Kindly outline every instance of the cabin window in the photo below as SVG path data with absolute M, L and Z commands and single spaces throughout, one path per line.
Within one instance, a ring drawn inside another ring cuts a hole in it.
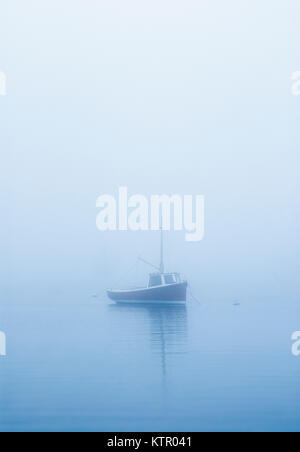
M 165 282 L 165 284 L 174 284 L 176 282 L 174 276 L 175 275 L 166 275 L 164 276 Z
M 150 277 L 149 286 L 149 287 L 160 286 L 162 284 L 161 279 L 161 275 L 153 275 Z

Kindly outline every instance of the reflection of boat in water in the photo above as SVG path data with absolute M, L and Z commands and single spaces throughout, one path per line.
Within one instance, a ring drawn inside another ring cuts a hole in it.
M 160 356 L 163 376 L 167 378 L 167 372 L 168 364 L 171 365 L 172 357 L 178 358 L 178 354 L 185 354 L 187 346 L 187 312 L 186 305 L 163 306 L 150 306 L 148 312 L 151 324 L 151 343 L 153 351 Z
M 122 317 L 122 323 L 126 323 L 126 319 L 135 324 L 143 323 L 145 317 L 149 323 L 149 335 L 150 345 L 153 353 L 159 357 L 161 364 L 161 368 L 165 383 L 168 372 L 167 371 L 172 364 L 172 359 L 178 359 L 178 355 L 187 353 L 188 331 L 188 319 L 187 308 L 185 304 L 161 305 L 149 303 L 150 304 L 124 304 L 110 305 L 110 308 L 117 314 L 119 313 Z
M 107 290 L 107 294 L 110 299 L 117 303 L 158 304 L 170 304 L 185 303 L 186 299 L 187 287 L 188 285 L 186 281 L 182 281 L 180 275 L 177 273 L 165 273 L 163 259 L 163 234 L 161 230 L 161 262 L 159 268 L 154 267 L 158 271 L 150 274 L 148 286 L 143 288 L 116 290 L 111 289 Z M 144 263 L 149 263 L 143 260 Z

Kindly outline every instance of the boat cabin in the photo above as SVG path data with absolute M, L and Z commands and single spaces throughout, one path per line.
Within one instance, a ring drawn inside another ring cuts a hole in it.
M 154 287 L 168 285 L 180 283 L 181 281 L 180 275 L 177 273 L 152 273 L 150 275 L 148 287 Z

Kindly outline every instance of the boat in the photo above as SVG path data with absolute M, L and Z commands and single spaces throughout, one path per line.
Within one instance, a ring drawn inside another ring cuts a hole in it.
M 166 273 L 164 269 L 163 242 L 163 232 L 161 228 L 161 252 L 160 267 L 158 268 L 141 258 L 139 259 L 157 270 L 149 275 L 148 287 L 129 289 L 110 289 L 106 291 L 109 298 L 116 303 L 137 304 L 182 304 L 186 303 L 188 282 L 181 278 L 180 274 L 175 272 L 171 273 Z

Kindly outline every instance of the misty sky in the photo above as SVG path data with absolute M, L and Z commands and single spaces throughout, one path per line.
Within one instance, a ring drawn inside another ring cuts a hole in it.
M 138 254 L 157 264 L 159 257 L 159 237 L 154 233 L 102 233 L 96 230 L 96 198 L 103 193 L 116 194 L 120 185 L 127 186 L 131 194 L 200 194 L 206 197 L 205 241 L 198 243 L 185 243 L 184 233 L 170 233 L 166 238 L 166 264 L 168 270 L 181 271 L 207 298 L 221 292 L 225 298 L 253 297 L 255 304 L 257 294 L 294 303 L 299 292 L 299 123 L 300 97 L 291 96 L 291 74 L 300 69 L 300 5 L 298 0 L 188 0 L 184 1 L 46 0 L 2 0 L 0 20 L 0 70 L 7 74 L 7 97 L 0 97 L 1 203 L 1 285 L 5 290 L 13 286 L 29 291 L 38 286 L 54 289 L 72 285 L 92 293 L 111 285 L 133 265 Z

